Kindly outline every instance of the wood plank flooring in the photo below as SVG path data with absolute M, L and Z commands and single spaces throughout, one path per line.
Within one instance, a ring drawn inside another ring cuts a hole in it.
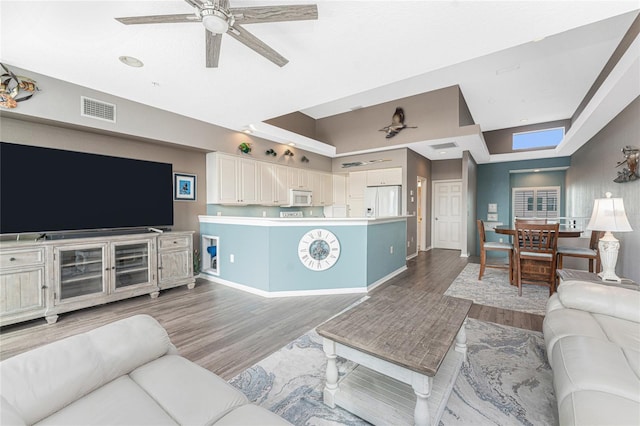
M 63 314 L 56 324 L 48 325 L 41 319 L 4 327 L 0 331 L 0 360 L 47 343 L 94 328 L 107 323 L 139 313 L 152 314 L 167 330 L 171 339 L 182 355 L 228 380 L 358 300 L 362 295 L 311 296 L 288 298 L 265 298 L 199 279 L 193 291 L 182 287 L 163 291 L 157 299 L 144 296 Z M 460 258 L 459 250 L 435 250 L 421 253 L 407 263 L 407 270 L 370 292 L 372 297 L 383 288 L 393 285 L 442 295 L 468 262 L 478 262 L 475 258 Z M 540 331 L 542 326 L 542 316 L 478 305 L 473 305 L 469 315 L 474 318 L 512 326 Z

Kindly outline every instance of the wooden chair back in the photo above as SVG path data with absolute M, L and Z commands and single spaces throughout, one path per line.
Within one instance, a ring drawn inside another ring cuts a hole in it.
M 598 231 L 592 230 L 591 233 L 590 241 L 589 245 L 589 249 L 598 251 L 598 246 L 600 238 L 604 235 L 604 231 Z
M 547 224 L 547 219 L 532 219 L 520 218 L 516 218 L 515 220 L 516 226 L 518 223 L 527 224 Z
M 486 236 L 485 231 L 484 224 L 482 220 L 478 219 L 477 222 L 478 231 L 480 239 L 480 245 L 482 249 L 482 242 L 483 244 L 486 240 Z
M 519 250 L 528 252 L 533 251 L 540 253 L 547 253 L 551 254 L 555 257 L 557 249 L 559 230 L 559 224 L 531 224 L 516 222 L 516 233 L 518 242 Z

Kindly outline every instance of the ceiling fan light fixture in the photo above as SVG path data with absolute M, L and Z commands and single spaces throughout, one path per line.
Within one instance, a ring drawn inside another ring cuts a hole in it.
M 212 9 L 204 9 L 201 11 L 202 17 L 202 22 L 207 30 L 214 34 L 223 34 L 227 32 L 230 26 L 229 19 L 225 14 L 220 11 Z

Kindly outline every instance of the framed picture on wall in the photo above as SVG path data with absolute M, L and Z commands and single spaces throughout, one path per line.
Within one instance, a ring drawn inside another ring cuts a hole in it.
M 196 175 L 181 173 L 174 173 L 174 200 L 181 201 L 196 201 Z

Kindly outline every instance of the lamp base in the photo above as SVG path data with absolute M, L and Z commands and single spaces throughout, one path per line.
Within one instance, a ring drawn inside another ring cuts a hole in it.
M 604 270 L 597 275 L 604 281 L 608 281 L 621 282 L 621 279 L 615 274 L 615 270 L 620 244 L 618 240 L 614 237 L 610 231 L 606 231 L 603 237 L 599 241 L 599 253 L 603 269 Z

